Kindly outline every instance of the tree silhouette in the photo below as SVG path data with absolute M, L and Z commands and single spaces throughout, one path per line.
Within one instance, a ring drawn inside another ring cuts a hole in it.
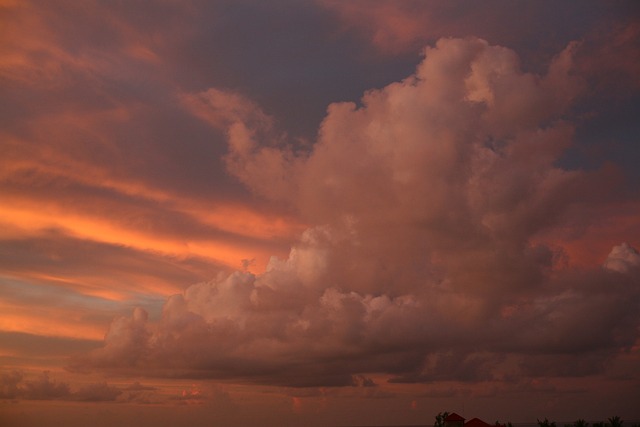
M 542 420 L 537 419 L 538 426 L 541 427 L 556 427 L 556 423 L 554 422 L 550 422 L 545 416 L 544 420 L 540 421 Z
M 622 427 L 623 423 L 623 421 L 619 416 L 616 416 L 608 418 L 609 424 L 612 427 Z
M 444 427 L 445 423 L 445 420 L 449 414 L 449 412 L 445 412 L 447 411 L 438 413 L 435 417 L 436 421 L 434 423 L 434 427 Z
M 589 425 L 590 424 L 583 419 L 578 419 L 571 425 L 574 427 L 588 427 Z

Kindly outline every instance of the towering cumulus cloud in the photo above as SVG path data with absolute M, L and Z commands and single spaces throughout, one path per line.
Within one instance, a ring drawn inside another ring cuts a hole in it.
M 394 382 L 502 380 L 525 376 L 587 375 L 599 371 L 606 360 L 633 345 L 638 338 L 640 289 L 638 252 L 626 244 L 615 248 L 601 267 L 575 268 L 559 243 L 548 238 L 556 230 L 570 228 L 583 203 L 591 198 L 600 172 L 569 171 L 558 166 L 558 160 L 572 142 L 574 127 L 567 118 L 572 102 L 583 90 L 580 78 L 572 74 L 572 44 L 554 58 L 544 76 L 522 72 L 515 52 L 477 39 L 442 39 L 426 52 L 415 73 L 404 80 L 364 94 L 360 105 L 342 103 L 331 104 L 311 150 L 296 146 L 255 103 L 236 94 L 216 89 L 181 96 L 185 108 L 227 133 L 229 150 L 226 160 L 229 171 L 259 195 L 293 206 L 312 227 L 304 232 L 286 260 L 272 258 L 264 274 L 238 272 L 193 286 L 166 301 L 160 321 L 151 322 L 140 308 L 130 317 L 114 320 L 103 348 L 90 355 L 85 364 L 121 370 L 146 368 L 151 375 L 205 376 L 293 386 L 354 385 L 368 374 L 386 374 Z

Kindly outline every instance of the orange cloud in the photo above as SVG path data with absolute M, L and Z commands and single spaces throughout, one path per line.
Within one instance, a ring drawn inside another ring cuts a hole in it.
M 264 268 L 268 259 L 274 252 L 273 248 L 263 248 L 245 243 L 235 243 L 227 239 L 223 241 L 208 239 L 187 238 L 181 239 L 167 235 L 163 236 L 152 233 L 145 233 L 144 230 L 127 227 L 117 221 L 107 217 L 93 217 L 67 211 L 61 206 L 50 205 L 44 208 L 35 201 L 26 201 L 20 206 L 7 206 L 0 209 L 0 221 L 11 226 L 23 230 L 32 235 L 50 228 L 61 229 L 67 233 L 78 238 L 123 245 L 146 251 L 155 251 L 177 256 L 195 255 L 234 267 L 238 267 L 243 259 L 254 258 L 258 260 L 257 268 Z M 253 213 L 254 226 L 268 222 Z M 225 219 L 219 214 L 213 217 L 223 221 Z M 236 224 L 241 224 L 242 218 L 236 218 Z M 281 231 L 285 225 L 281 223 Z M 287 234 L 291 232 L 287 229 Z
M 57 307 L 52 307 L 45 304 L 39 305 L 30 304 L 27 311 L 23 305 L 10 304 L 0 301 L 0 308 L 3 314 L 0 320 L 0 331 L 20 332 L 43 336 L 64 337 L 81 339 L 100 340 L 104 339 L 104 323 L 97 322 L 88 323 L 84 313 L 75 308 L 64 309 Z

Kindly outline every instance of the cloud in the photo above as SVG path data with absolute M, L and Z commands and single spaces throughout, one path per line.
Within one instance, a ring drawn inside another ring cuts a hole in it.
M 188 38 L 183 29 L 184 20 L 193 18 L 191 7 L 163 1 L 141 14 L 136 4 L 108 7 L 91 0 L 80 7 L 73 4 L 49 4 L 27 1 L 5 5 L 2 13 L 8 24 L 3 27 L 3 51 L 0 68 L 3 84 L 2 149 L 0 191 L 5 202 L 0 212 L 2 243 L 13 246 L 32 243 L 37 246 L 40 237 L 72 241 L 74 246 L 95 243 L 109 245 L 114 252 L 125 247 L 140 251 L 131 257 L 161 263 L 153 258 L 161 252 L 173 259 L 195 256 L 206 265 L 207 273 L 184 280 L 183 284 L 192 283 L 230 266 L 236 269 L 247 252 L 261 252 L 255 269 L 263 268 L 270 253 L 287 253 L 289 226 L 279 212 L 248 206 L 245 189 L 230 179 L 223 168 L 211 167 L 210 159 L 222 155 L 225 145 L 221 137 L 212 143 L 210 130 L 182 108 L 174 97 L 177 83 L 166 78 L 182 61 L 171 62 L 173 49 Z M 123 288 L 116 279 L 109 284 L 97 282 L 109 275 L 101 271 L 96 277 L 69 278 L 80 264 L 55 271 L 70 282 L 87 282 L 95 288 Z M 160 283 L 129 275 L 129 289 L 150 282 L 147 292 Z M 174 284 L 164 284 L 164 295 L 180 290 Z
M 637 250 L 626 243 L 622 243 L 622 244 L 613 248 L 603 264 L 604 268 L 622 273 L 629 273 L 635 271 L 637 272 L 640 268 L 640 255 Z
M 635 76 L 640 72 L 638 46 L 638 37 L 640 33 L 640 25 L 634 20 L 624 20 L 611 25 L 605 30 L 596 31 L 586 36 L 577 55 L 577 66 L 589 81 L 592 90 L 603 93 L 605 95 L 619 97 L 628 97 L 637 91 L 639 87 Z M 629 17 L 635 15 L 637 11 L 626 10 L 630 5 L 624 5 L 620 8 L 622 13 L 629 13 Z
M 287 179 L 294 171 L 298 162 L 292 149 L 281 144 L 286 136 L 275 134 L 273 119 L 262 111 L 255 103 L 236 93 L 211 88 L 205 92 L 197 94 L 183 94 L 181 98 L 185 107 L 195 115 L 226 132 L 230 146 L 229 152 L 225 159 L 228 170 L 255 191 L 272 199 L 281 199 L 291 192 L 294 183 Z M 271 146 L 258 144 L 265 141 L 271 142 Z
M 130 309 L 132 301 L 147 307 L 195 282 L 238 267 L 249 252 L 256 261 L 248 270 L 262 270 L 271 254 L 287 252 L 295 222 L 276 210 L 251 206 L 246 200 L 247 191 L 229 178 L 223 167 L 211 168 L 211 159 L 221 155 L 225 146 L 222 138 L 212 144 L 209 128 L 180 106 L 174 96 L 175 82 L 167 81 L 172 46 L 186 37 L 181 27 L 191 8 L 171 2 L 160 2 L 141 14 L 137 4 L 107 7 L 97 2 L 54 4 L 28 1 L 3 4 L 2 54 L 0 60 L 0 77 L 3 95 L 0 140 L 0 199 L 0 238 L 2 294 L 0 328 L 5 331 L 74 338 L 102 339 L 110 318 Z
M 137 381 L 135 382 L 129 386 L 124 388 L 123 390 L 130 391 L 150 391 L 158 389 L 155 387 L 142 385 L 140 382 Z
M 343 33 L 354 32 L 379 53 L 386 55 L 399 55 L 416 52 L 424 45 L 443 37 L 460 37 L 477 36 L 502 45 L 523 47 L 527 49 L 563 45 L 606 22 L 633 22 L 634 6 L 629 2 L 608 5 L 592 1 L 578 13 L 569 5 L 556 5 L 553 15 L 548 13 L 548 8 L 553 2 L 543 1 L 526 5 L 526 15 L 522 15 L 522 6 L 498 1 L 488 1 L 481 4 L 466 0 L 457 0 L 444 3 L 435 3 L 409 0 L 398 4 L 390 0 L 381 0 L 374 2 L 359 0 L 345 2 L 333 0 L 322 0 L 317 3 L 334 14 L 340 24 Z M 537 31 L 528 31 L 535 27 Z
M 366 377 L 363 375 L 354 375 L 353 378 L 353 386 L 358 387 L 376 387 L 377 385 L 373 379 Z
M 108 332 L 105 337 L 105 345 L 102 351 L 102 357 L 106 360 L 117 360 L 121 363 L 130 364 L 134 363 L 144 356 L 145 348 L 145 343 L 148 339 L 149 333 L 145 328 L 148 315 L 144 309 L 138 307 L 134 309 L 132 317 L 121 317 L 116 319 L 111 325 Z
M 50 381 L 48 372 L 43 372 L 39 378 L 35 380 L 25 382 L 22 392 L 26 399 L 37 400 L 44 400 L 66 398 L 70 396 L 70 389 L 68 384 L 63 382 Z
M 20 391 L 18 385 L 22 380 L 23 376 L 21 372 L 17 371 L 13 371 L 8 373 L 4 371 L 0 376 L 0 398 L 7 399 L 13 399 L 17 397 Z
M 87 384 L 73 391 L 67 382 L 51 380 L 49 371 L 45 371 L 40 374 L 34 379 L 26 379 L 24 374 L 20 371 L 13 371 L 11 372 L 5 372 L 0 375 L 0 399 L 48 400 L 66 400 L 91 402 L 110 401 L 114 401 L 124 392 L 118 388 L 109 385 L 105 382 Z M 141 386 L 138 382 L 132 386 L 124 389 L 130 392 L 134 391 L 151 390 L 155 388 Z
M 227 169 L 259 195 L 290 205 L 310 224 L 285 259 L 272 257 L 264 273 L 237 272 L 194 285 L 166 300 L 160 321 L 150 322 L 142 308 L 113 322 L 102 347 L 76 363 L 110 370 L 194 378 L 207 377 L 295 387 L 349 386 L 372 373 L 388 375 L 393 382 L 504 381 L 520 376 L 583 376 L 602 371 L 605 362 L 638 342 L 638 304 L 640 297 L 636 276 L 617 267 L 635 260 L 632 248 L 614 249 L 605 267 L 567 268 L 561 242 L 548 243 L 544 237 L 573 225 L 572 214 L 593 201 L 594 183 L 604 192 L 610 187 L 602 171 L 564 170 L 557 162 L 574 140 L 574 126 L 568 118 L 570 107 L 584 88 L 581 78 L 573 74 L 574 43 L 560 52 L 541 75 L 523 72 L 515 52 L 477 38 L 443 39 L 428 48 L 415 73 L 401 81 L 365 93 L 360 103 L 331 103 L 312 148 L 297 151 L 256 104 L 236 94 L 215 89 L 182 97 L 186 109 L 226 132 L 229 144 Z M 575 369 L 565 369 L 576 357 Z
M 110 386 L 105 382 L 99 383 L 89 384 L 81 388 L 73 394 L 73 400 L 89 402 L 114 401 L 123 392 L 116 387 Z
M 44 369 L 57 366 L 63 365 L 71 354 L 81 354 L 101 346 L 104 334 L 100 338 L 100 340 L 86 340 L 52 337 L 13 332 L 8 332 L 4 331 L 0 333 L 0 340 L 3 344 L 3 351 L 0 358 L 2 366 L 16 366 L 17 361 L 23 362 L 28 361 L 32 366 L 36 364 Z M 8 310 L 6 304 L 3 307 L 4 319 L 9 318 L 11 321 L 14 315 Z M 102 328 L 102 332 L 104 333 L 104 328 L 108 325 L 108 321 Z M 50 324 L 53 320 L 49 317 Z M 29 321 L 23 321 L 24 324 Z M 0 375 L 8 375 L 4 373 Z

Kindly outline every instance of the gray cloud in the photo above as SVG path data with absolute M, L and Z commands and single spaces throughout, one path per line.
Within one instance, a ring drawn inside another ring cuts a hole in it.
M 37 400 L 62 399 L 70 397 L 70 392 L 69 385 L 65 383 L 52 381 L 49 379 L 49 375 L 45 372 L 41 377 L 33 381 L 26 381 L 22 393 L 26 399 Z
M 10 372 L 3 372 L 0 376 L 0 398 L 7 399 L 13 399 L 17 397 L 21 390 L 18 388 L 18 384 L 22 381 L 23 376 L 21 372 L 17 371 Z
M 109 385 L 105 382 L 89 383 L 74 388 L 67 382 L 52 380 L 49 371 L 45 371 L 32 378 L 27 377 L 22 371 L 15 370 L 10 372 L 1 372 L 0 377 L 0 399 L 29 400 L 60 400 L 90 402 L 125 401 L 143 403 L 160 402 L 159 397 L 152 394 L 157 388 L 143 385 L 136 381 L 128 387 L 121 388 Z
M 105 382 L 99 383 L 90 384 L 80 388 L 79 390 L 72 395 L 73 400 L 94 402 L 107 401 L 115 401 L 118 396 L 123 392 L 115 387 L 109 385 Z

